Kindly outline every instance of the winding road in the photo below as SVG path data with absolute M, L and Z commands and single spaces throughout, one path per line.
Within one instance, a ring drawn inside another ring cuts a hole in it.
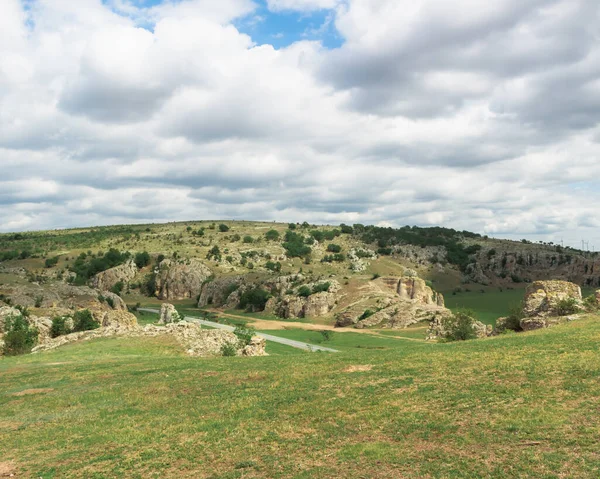
M 256 333 L 258 336 L 270 341 L 300 349 L 313 352 L 317 351 L 334 353 L 339 351 L 334 349 L 302 342 L 262 333 Z M 198 323 L 212 328 L 225 330 L 232 332 L 236 329 L 231 326 L 222 324 L 191 316 L 185 316 L 185 320 Z M 139 308 L 139 311 L 160 314 L 160 311 L 156 309 L 146 308 Z

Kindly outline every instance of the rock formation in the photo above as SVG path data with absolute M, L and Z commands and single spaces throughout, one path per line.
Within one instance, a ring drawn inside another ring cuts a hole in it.
M 114 337 L 130 338 L 135 337 L 155 337 L 163 335 L 172 335 L 184 349 L 188 355 L 198 357 L 218 356 L 222 355 L 222 348 L 226 345 L 233 345 L 238 356 L 265 356 L 266 341 L 262 338 L 256 336 L 252 338 L 249 344 L 242 344 L 237 337 L 231 332 L 219 330 L 204 330 L 199 324 L 183 321 L 176 323 L 171 323 L 164 326 L 148 325 L 143 328 L 136 326 L 129 327 L 127 320 L 118 324 L 113 323 L 92 331 L 79 332 L 57 337 L 44 342 L 33 349 L 34 353 L 55 349 L 66 344 L 99 338 Z
M 180 316 L 173 305 L 168 303 L 164 303 L 161 305 L 160 318 L 158 324 L 166 325 L 167 324 L 178 322 L 183 319 Z
M 92 286 L 102 291 L 110 291 L 118 282 L 122 282 L 125 284 L 129 282 L 135 278 L 138 272 L 137 266 L 133 260 L 129 260 L 123 264 L 96 274 L 92 280 Z
M 201 261 L 197 259 L 191 259 L 184 261 L 177 261 L 166 259 L 160 263 L 156 276 L 156 296 L 162 300 L 178 300 L 191 298 L 195 298 L 200 294 L 203 283 L 212 276 L 212 271 Z
M 564 281 L 536 281 L 527 287 L 523 305 L 523 313 L 526 317 L 547 316 L 555 316 L 559 314 L 559 306 L 562 301 L 567 300 L 574 300 L 579 307 L 582 303 L 582 296 L 581 289 L 578 285 Z

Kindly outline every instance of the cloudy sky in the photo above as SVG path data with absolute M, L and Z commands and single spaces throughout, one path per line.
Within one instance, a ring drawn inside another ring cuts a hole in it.
M 0 232 L 91 225 L 198 219 L 250 219 L 346 223 L 442 225 L 502 237 L 560 240 L 577 245 L 583 237 L 600 247 L 600 2 L 592 0 L 177 0 L 0 0 Z

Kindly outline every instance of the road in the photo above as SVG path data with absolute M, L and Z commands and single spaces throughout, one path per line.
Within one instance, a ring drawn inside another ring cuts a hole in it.
M 260 333 L 256 333 L 256 335 L 270 341 L 300 349 L 313 352 L 318 351 L 335 353 L 340 351 L 334 349 L 302 342 L 288 339 L 268 334 Z M 198 323 L 209 327 L 233 332 L 235 328 L 231 326 L 213 322 L 196 317 L 186 316 L 185 320 Z M 139 308 L 139 311 L 160 314 L 160 311 L 156 309 L 146 308 Z

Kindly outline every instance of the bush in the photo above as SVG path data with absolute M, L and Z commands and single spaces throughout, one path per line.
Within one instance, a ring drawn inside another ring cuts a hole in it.
M 322 292 L 328 292 L 330 287 L 330 282 L 325 282 L 327 283 L 321 283 L 313 285 L 312 294 L 314 294 Z
M 248 244 L 252 244 L 254 241 L 253 237 L 248 235 L 245 235 L 243 239 L 243 243 Z
M 368 309 L 363 312 L 363 314 L 359 317 L 359 321 L 361 321 L 370 317 L 374 315 L 375 313 L 375 312 L 369 309 Z
M 52 325 L 50 331 L 50 337 L 55 338 L 64 335 L 70 334 L 72 331 L 66 323 L 70 318 L 62 317 L 56 317 L 52 319 Z
M 252 289 L 247 291 L 243 293 L 240 299 L 239 308 L 242 309 L 250 309 L 254 311 L 260 311 L 264 310 L 266 303 L 270 297 L 270 294 L 266 291 L 259 287 Z
M 219 231 L 225 233 L 223 232 L 228 232 L 230 228 L 226 225 L 224 224 L 220 224 L 219 227 Z
M 265 266 L 266 268 L 267 269 L 274 272 L 280 272 L 281 270 L 281 264 L 280 262 L 276 262 L 268 261 Z
M 374 273 L 372 277 L 372 280 L 376 280 L 376 279 L 380 278 L 381 275 L 378 273 Z
M 580 309 L 577 301 L 575 298 L 565 298 L 557 303 L 557 305 L 555 309 L 556 313 L 560 316 L 564 316 L 577 313 Z
M 320 333 L 324 339 L 322 340 L 327 342 L 332 340 L 334 335 L 334 331 L 330 330 L 321 330 Z
M 444 339 L 447 341 L 461 341 L 475 339 L 476 335 L 473 326 L 475 321 L 473 312 L 468 310 L 464 310 L 462 311 L 458 311 L 452 316 L 443 320 L 443 325 L 446 332 Z
M 336 253 L 340 253 L 342 249 L 343 248 L 339 245 L 335 244 L 329 244 L 327 248 L 328 253 L 329 252 Z
M 276 230 L 272 229 L 265 233 L 265 236 L 268 241 L 274 241 L 279 240 L 280 236 L 280 235 Z
M 308 286 L 304 285 L 300 287 L 298 291 L 298 296 L 303 297 L 307 297 L 311 295 L 312 293 L 311 289 Z
M 584 301 L 584 304 L 587 309 L 593 311 L 597 310 L 600 306 L 597 299 L 595 295 L 591 295 L 587 297 L 586 297 Z
M 207 259 L 213 259 L 217 261 L 220 261 L 222 257 L 219 247 L 216 245 L 212 247 L 207 254 Z
M 388 256 L 392 255 L 393 250 L 389 247 L 380 247 L 379 249 L 378 247 L 377 253 L 382 256 Z
M 52 268 L 52 267 L 57 265 L 59 260 L 59 256 L 54 256 L 56 257 L 46 259 L 45 262 L 45 267 L 48 268 Z
M 113 285 L 110 290 L 111 292 L 115 294 L 120 295 L 123 290 L 125 285 L 123 281 L 119 281 Z
M 520 323 L 524 316 L 522 306 L 516 305 L 511 307 L 504 326 L 503 330 L 498 332 L 503 332 L 507 330 L 518 332 L 522 330 Z
M 303 236 L 288 230 L 285 236 L 285 241 L 282 246 L 285 248 L 287 256 L 291 258 L 296 257 L 307 257 L 312 251 L 310 247 L 305 245 L 304 242 Z
M 36 345 L 39 333 L 37 329 L 31 326 L 27 320 L 23 315 L 16 315 L 5 318 L 4 333 L 5 331 L 3 353 L 7 356 L 12 356 L 30 353 L 33 347 Z
M 238 326 L 234 331 L 234 333 L 237 337 L 239 341 L 240 346 L 246 346 L 250 344 L 252 339 L 255 334 L 255 330 L 253 328 L 249 327 L 242 326 Z
M 135 256 L 134 261 L 137 267 L 141 269 L 142 268 L 150 264 L 151 259 L 149 253 L 145 251 L 141 253 L 137 253 Z
M 288 226 L 289 230 L 295 230 L 297 227 L 298 226 L 294 223 L 290 223 Z
M 237 354 L 237 349 L 235 344 L 229 343 L 224 343 L 221 348 L 221 352 L 222 356 L 227 357 L 235 357 Z
M 341 224 L 340 227 L 341 233 L 344 234 L 350 234 L 350 235 L 354 233 L 354 231 L 353 227 L 343 224 Z
M 89 310 L 85 309 L 86 310 L 81 310 L 75 313 L 73 317 L 73 332 L 77 332 L 94 330 L 99 328 L 100 324 L 93 318 L 92 314 Z

